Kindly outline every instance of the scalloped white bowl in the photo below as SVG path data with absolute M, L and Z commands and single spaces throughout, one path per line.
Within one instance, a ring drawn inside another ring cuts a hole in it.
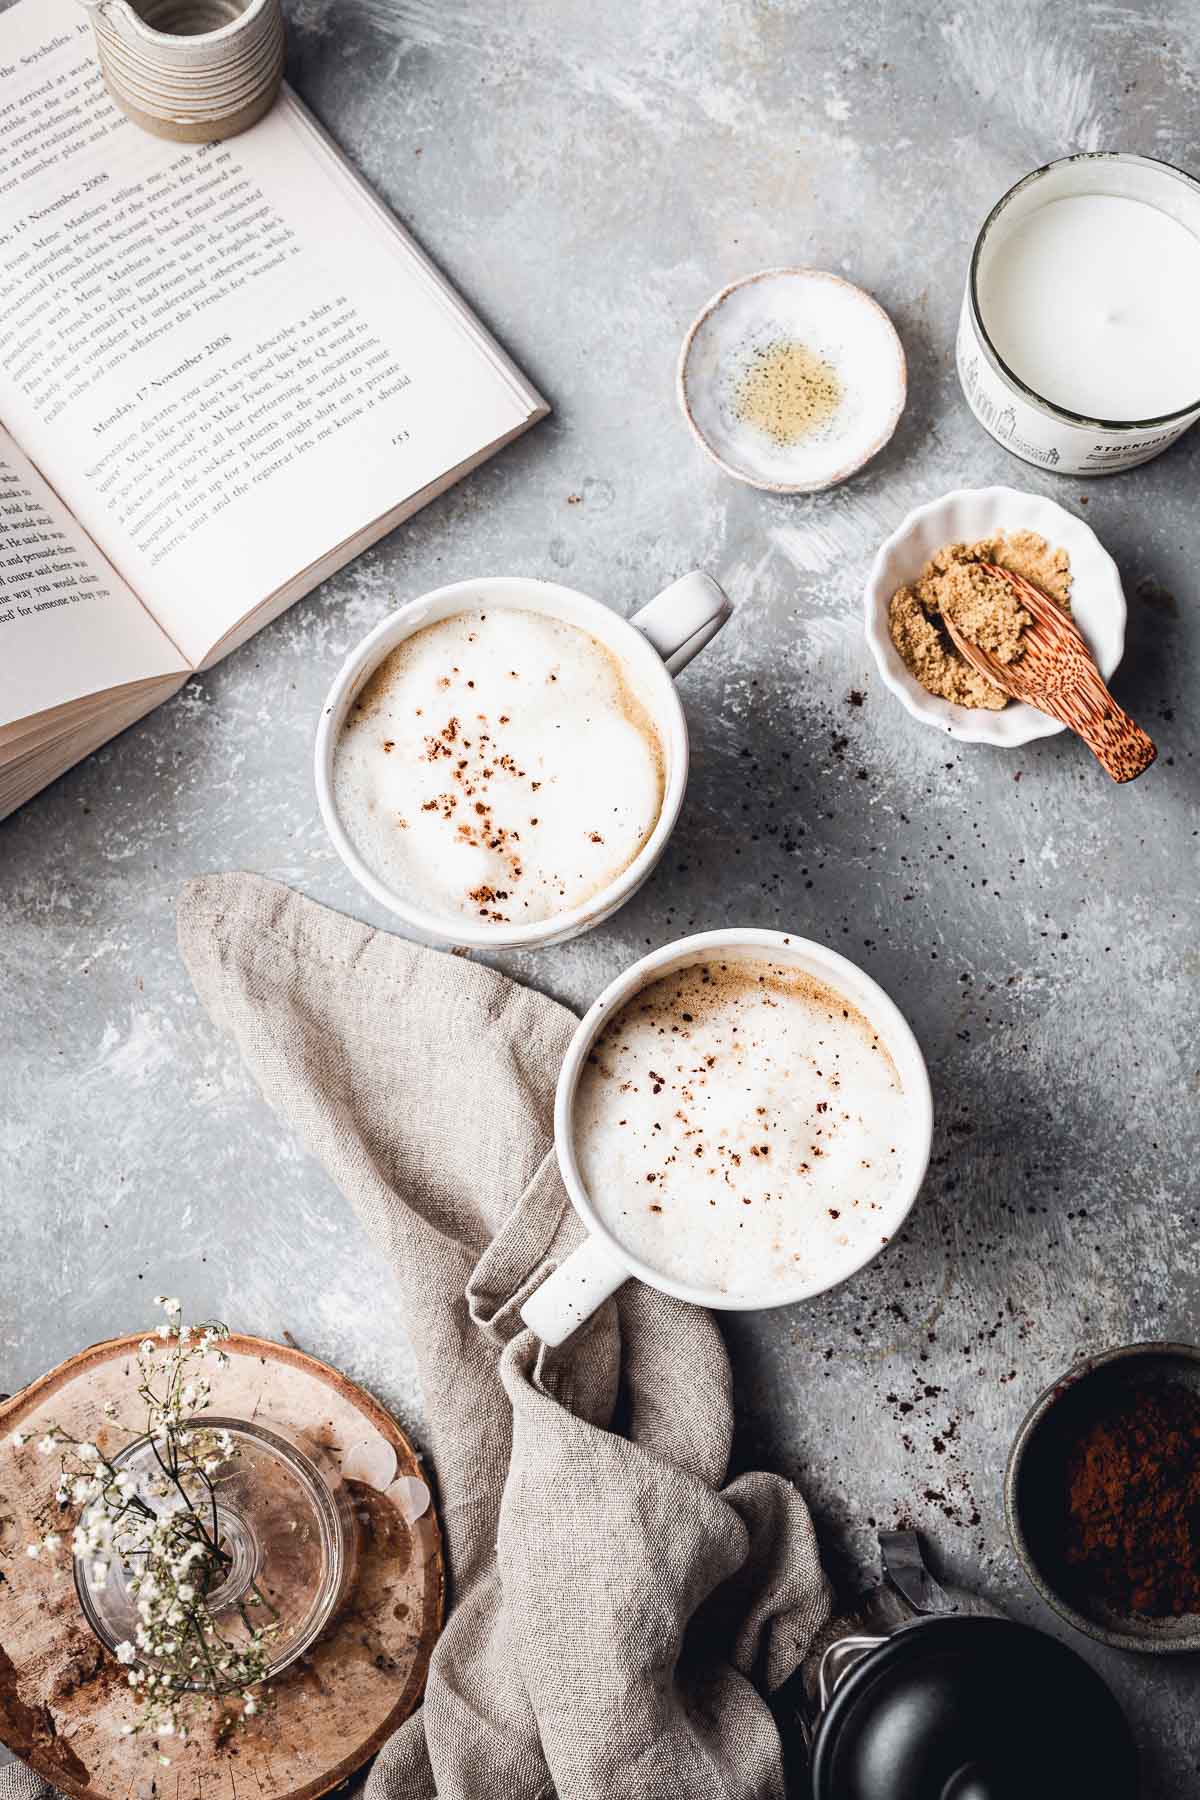
M 957 490 L 912 511 L 878 550 L 867 582 L 864 602 L 866 635 L 882 679 L 913 717 L 962 741 L 1013 747 L 1062 731 L 1066 727 L 1031 706 L 1011 701 L 1002 711 L 964 708 L 929 693 L 909 672 L 892 641 L 888 625 L 888 604 L 896 589 L 913 581 L 931 556 L 946 543 L 975 541 L 996 531 L 1032 530 L 1069 554 L 1072 577 L 1071 600 L 1073 616 L 1107 682 L 1118 665 L 1124 648 L 1127 607 L 1117 566 L 1087 523 L 1044 496 L 998 486 Z

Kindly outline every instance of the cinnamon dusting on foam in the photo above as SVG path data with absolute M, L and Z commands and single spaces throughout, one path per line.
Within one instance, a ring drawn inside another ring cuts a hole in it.
M 577 627 L 532 611 L 498 608 L 456 614 L 414 633 L 383 660 L 352 707 L 334 757 L 335 797 L 343 825 L 359 853 L 380 879 L 423 906 L 497 924 L 535 923 L 572 908 L 602 892 L 635 860 L 656 825 L 665 789 L 664 756 L 656 728 L 620 662 L 606 646 Z
M 904 1095 L 894 1061 L 869 1019 L 837 990 L 789 964 L 730 959 L 691 966 L 655 981 L 633 997 L 597 1039 L 582 1076 L 575 1104 L 576 1141 L 584 1183 L 602 1219 L 626 1248 L 656 1269 L 690 1285 L 738 1295 L 829 1278 L 876 1247 L 888 1228 L 889 1202 L 904 1169 Z

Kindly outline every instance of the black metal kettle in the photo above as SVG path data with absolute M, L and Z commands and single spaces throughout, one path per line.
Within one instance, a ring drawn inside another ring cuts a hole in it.
M 926 1568 L 915 1532 L 880 1534 L 884 1576 L 854 1621 L 828 1631 L 802 1673 L 788 1684 L 806 1747 L 812 1800 L 1088 1800 L 1133 1800 L 1137 1787 L 1136 1755 L 1129 1727 L 1106 1685 L 1077 1653 L 1043 1632 L 1001 1616 L 975 1599 L 943 1589 Z

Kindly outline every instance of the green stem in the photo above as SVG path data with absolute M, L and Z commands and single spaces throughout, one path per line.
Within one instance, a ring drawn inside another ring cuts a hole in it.
M 226 1567 L 232 1558 L 220 1548 L 219 1540 L 216 1536 L 210 1537 L 196 1509 L 193 1500 L 187 1493 L 174 1468 L 170 1468 L 163 1462 L 152 1434 L 148 1440 L 157 1463 L 164 1476 L 174 1485 L 183 1501 L 200 1537 L 210 1554 Z
M 257 1581 L 253 1581 L 251 1585 L 251 1589 L 261 1605 L 265 1607 L 276 1620 L 280 1617 L 279 1609 L 275 1608 L 262 1592 Z
M 222 1681 L 213 1661 L 202 1628 L 199 1623 L 194 1608 L 189 1614 L 188 1623 L 190 1629 L 196 1637 L 209 1672 L 213 1694 L 222 1691 Z

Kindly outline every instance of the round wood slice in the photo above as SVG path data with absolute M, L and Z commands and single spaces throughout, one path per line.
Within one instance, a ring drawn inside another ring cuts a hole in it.
M 292 1348 L 238 1334 L 229 1338 L 230 1367 L 212 1372 L 214 1414 L 274 1424 L 324 1449 L 345 1469 L 359 1522 L 359 1561 L 354 1585 L 341 1610 L 312 1652 L 273 1683 L 274 1703 L 223 1742 L 199 1718 L 187 1743 L 120 1734 L 137 1711 L 122 1669 L 91 1634 L 78 1605 L 68 1553 L 30 1560 L 25 1545 L 64 1524 L 53 1498 L 59 1459 L 0 1446 L 0 1742 L 74 1800 L 313 1800 L 353 1774 L 417 1706 L 444 1611 L 444 1570 L 440 1533 L 431 1507 L 412 1523 L 409 1478 L 421 1479 L 420 1460 L 398 1426 L 372 1397 L 337 1372 Z M 19 1430 L 41 1436 L 52 1423 L 113 1453 L 132 1435 L 105 1420 L 102 1408 L 110 1398 L 136 1429 L 136 1335 L 94 1345 L 0 1405 L 0 1436 Z

